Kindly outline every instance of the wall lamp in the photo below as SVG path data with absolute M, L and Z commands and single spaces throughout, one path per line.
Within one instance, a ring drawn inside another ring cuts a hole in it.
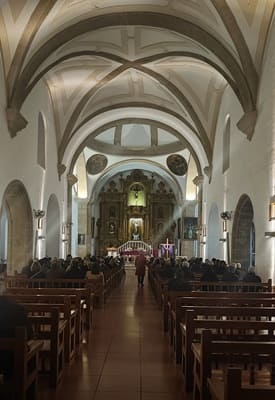
M 270 221 L 275 219 L 275 195 L 274 195 L 270 198 L 269 209 L 269 219 Z
M 220 215 L 223 220 L 228 221 L 226 220 L 231 220 L 233 211 L 225 211 L 220 214 Z
M 225 211 L 220 214 L 220 215 L 223 220 L 222 229 L 223 227 L 223 232 L 227 232 L 227 221 L 230 221 L 232 217 L 232 211 Z
M 265 232 L 264 236 L 265 234 L 265 237 L 275 237 L 275 232 Z
M 37 225 L 38 229 L 42 229 L 43 228 L 43 224 L 42 220 L 45 215 L 45 211 L 43 210 L 38 209 L 38 210 L 33 209 L 33 214 L 34 216 L 37 220 Z

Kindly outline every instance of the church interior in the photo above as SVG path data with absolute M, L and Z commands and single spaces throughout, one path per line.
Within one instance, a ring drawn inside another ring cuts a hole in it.
M 123 260 L 100 284 L 105 287 L 103 305 L 95 300 L 93 322 L 73 362 L 66 366 L 63 380 L 53 389 L 42 382 L 32 394 L 34 400 L 72 398 L 97 400 L 110 398 L 147 400 L 192 399 L 192 394 L 186 388 L 163 327 L 167 283 L 164 276 L 156 278 L 152 259 L 191 264 L 193 259 L 209 265 L 219 259 L 227 266 L 239 266 L 244 273 L 251 271 L 258 276 L 265 292 L 269 281 L 266 307 L 272 307 L 272 283 L 275 277 L 275 0 L 0 0 L 0 249 L 0 275 L 5 276 L 6 290 L 11 289 L 25 267 L 37 260 L 77 260 L 110 258 Z M 223 400 L 207 380 L 201 386 L 194 384 L 193 400 L 210 399 Z M 135 261 L 142 252 L 147 257 L 145 288 L 136 286 Z M 25 289 L 47 288 L 42 286 L 25 283 Z M 98 295 L 98 287 L 93 280 L 94 300 Z M 187 290 L 205 289 L 197 283 Z M 250 292 L 250 285 L 237 290 Z M 27 400 L 28 397 L 16 397 L 12 400 Z M 194 359 L 199 363 L 193 343 Z M 266 392 L 259 397 L 270 399 Z M 177 360 L 176 342 L 173 353 Z

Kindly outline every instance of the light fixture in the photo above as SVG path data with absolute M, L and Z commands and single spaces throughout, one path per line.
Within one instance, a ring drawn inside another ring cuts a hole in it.
M 202 237 L 206 237 L 206 226 L 204 223 L 201 227 L 201 233 Z
M 265 232 L 265 236 L 268 237 L 275 237 L 275 232 L 274 231 L 272 232 Z
M 269 219 L 270 221 L 275 219 L 275 195 L 274 195 L 270 198 L 269 209 Z
M 222 227 L 223 225 L 223 232 L 226 232 L 227 230 L 227 220 L 223 220 Z
M 36 209 L 38 210 L 33 209 L 33 214 L 34 216 L 37 220 L 37 225 L 38 229 L 42 229 L 43 227 L 43 217 L 45 216 L 45 212 L 44 210 Z
M 224 221 L 231 220 L 232 216 L 232 211 L 225 211 L 220 214 L 221 217 Z

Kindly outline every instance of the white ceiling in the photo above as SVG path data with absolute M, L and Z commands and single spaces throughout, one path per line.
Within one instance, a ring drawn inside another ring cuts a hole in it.
M 141 149 L 152 147 L 152 127 L 160 122 L 171 127 L 172 132 L 163 127 L 154 128 L 157 132 L 158 144 L 168 145 L 173 139 L 174 129 L 177 133 L 177 144 L 172 152 L 181 152 L 186 146 L 195 158 L 198 174 L 202 174 L 204 167 L 211 166 L 216 124 L 222 95 L 229 84 L 235 92 L 245 116 L 256 110 L 259 73 L 268 36 L 268 31 L 274 12 L 275 0 L 59 0 L 9 0 L 0 2 L 0 27 L 1 47 L 7 82 L 8 107 L 19 111 L 37 83 L 42 81 L 50 91 L 55 116 L 57 141 L 59 148 L 59 163 L 71 171 L 76 160 L 76 153 L 88 139 L 90 149 L 104 153 L 104 143 L 107 152 L 125 162 L 133 157 L 139 157 Z M 146 117 L 150 122 L 141 120 L 136 123 L 118 121 L 128 114 L 126 118 Z M 162 169 L 165 158 L 173 149 L 167 145 L 167 152 L 160 163 Z M 92 148 L 96 141 L 103 146 Z M 250 137 L 253 133 L 253 127 L 251 132 L 244 132 Z

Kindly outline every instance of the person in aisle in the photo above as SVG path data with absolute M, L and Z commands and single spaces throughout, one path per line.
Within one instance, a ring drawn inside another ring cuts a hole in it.
M 146 268 L 146 259 L 143 253 L 141 251 L 140 254 L 136 257 L 135 262 L 136 271 L 135 274 L 137 275 L 138 283 L 138 287 L 142 287 L 144 284 L 144 280 Z

